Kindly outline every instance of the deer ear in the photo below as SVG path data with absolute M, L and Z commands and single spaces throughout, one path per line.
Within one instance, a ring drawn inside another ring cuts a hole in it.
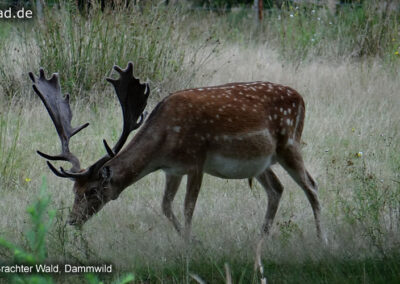
M 101 167 L 99 174 L 99 175 L 101 179 L 103 184 L 110 181 L 112 176 L 112 169 L 111 171 L 110 167 L 106 166 L 102 168 Z

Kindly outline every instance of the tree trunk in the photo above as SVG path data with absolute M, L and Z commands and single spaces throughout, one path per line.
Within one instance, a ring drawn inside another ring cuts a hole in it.
M 263 18 L 263 0 L 254 0 L 253 8 L 255 11 L 255 21 L 258 25 L 260 23 Z

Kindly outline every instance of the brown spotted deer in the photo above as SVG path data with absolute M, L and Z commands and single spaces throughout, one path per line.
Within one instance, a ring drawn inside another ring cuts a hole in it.
M 88 123 L 74 129 L 71 125 L 72 114 L 69 104 L 69 94 L 63 99 L 57 73 L 47 80 L 42 68 L 38 77 L 29 74 L 33 82 L 33 89 L 42 100 L 55 126 L 61 142 L 61 154 L 53 156 L 38 151 L 39 155 L 49 160 L 61 160 L 70 162 L 72 166 L 71 170 L 57 169 L 47 160 L 47 165 L 57 176 L 74 180 L 75 201 L 68 220 L 71 225 L 82 225 L 108 202 L 117 198 L 123 190 L 143 177 L 157 170 L 163 170 L 167 176 L 162 206 L 163 212 L 179 233 L 187 240 L 190 236 L 192 218 L 204 173 L 227 179 L 249 179 L 256 178 L 264 188 L 268 196 L 268 205 L 262 232 L 267 235 L 273 222 L 283 190 L 283 186 L 270 167 L 277 162 L 285 169 L 304 191 L 311 205 L 314 214 L 318 237 L 321 236 L 320 221 L 320 205 L 318 200 L 316 183 L 305 168 L 299 147 L 305 116 L 305 106 L 302 97 L 292 88 L 267 82 L 233 83 L 217 86 L 182 90 L 169 95 L 157 105 L 146 121 L 144 113 L 150 90 L 148 84 L 141 84 L 133 75 L 133 66 L 130 62 L 124 71 L 117 66 L 113 67 L 120 75 L 119 79 L 106 78 L 113 85 L 122 108 L 123 118 L 123 131 L 117 143 L 112 149 L 103 139 L 107 154 L 85 170 L 81 168 L 79 160 L 69 149 L 69 139 L 88 125 Z M 188 175 L 184 209 L 185 222 L 183 228 L 172 210 L 172 203 L 184 175 Z M 143 125 L 125 148 L 123 146 L 132 131 L 138 128 Z

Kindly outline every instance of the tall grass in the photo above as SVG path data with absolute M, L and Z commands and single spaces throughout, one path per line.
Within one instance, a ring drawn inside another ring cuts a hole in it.
M 303 149 L 306 165 L 319 183 L 321 203 L 323 207 L 323 225 L 330 243 L 326 248 L 317 241 L 310 207 L 303 193 L 278 167 L 274 168 L 285 186 L 285 190 L 272 233 L 264 248 L 263 260 L 268 281 L 297 282 L 319 282 L 326 279 L 351 283 L 355 281 L 388 282 L 398 279 L 400 200 L 399 173 L 400 161 L 396 152 L 399 147 L 400 123 L 394 118 L 400 103 L 396 91 L 400 86 L 387 70 L 378 64 L 342 62 L 333 64 L 315 62 L 298 66 L 283 64 L 278 54 L 261 46 L 250 48 L 227 46 L 208 64 L 202 67 L 194 82 L 198 85 L 209 85 L 232 81 L 267 80 L 293 86 L 304 96 L 307 106 L 305 129 L 303 139 L 307 144 Z M 48 175 L 49 191 L 53 194 L 51 207 L 56 210 L 54 222 L 47 235 L 48 259 L 54 262 L 99 263 L 114 263 L 118 273 L 133 271 L 139 281 L 184 282 L 189 272 L 208 282 L 221 282 L 225 281 L 224 264 L 229 262 L 234 282 L 245 283 L 253 281 L 253 248 L 266 210 L 266 196 L 258 184 L 250 191 L 245 182 L 205 177 L 194 217 L 193 232 L 202 243 L 193 247 L 190 259 L 187 263 L 185 248 L 169 222 L 163 217 L 160 206 L 164 179 L 162 173 L 153 173 L 124 191 L 118 200 L 109 204 L 79 231 L 65 224 L 73 198 L 70 181 L 55 177 L 47 168 L 44 161 L 35 154 L 35 149 L 45 149 L 50 153 L 57 153 L 59 149 L 58 139 L 48 116 L 40 102 L 26 99 L 8 109 L 9 127 L 15 126 L 16 117 L 20 119 L 18 147 L 14 155 L 24 157 L 10 173 L 10 183 L 3 185 L 0 197 L 0 232 L 20 245 L 26 242 L 20 233 L 26 229 L 23 207 L 34 198 L 40 186 L 40 175 Z M 83 101 L 72 104 L 76 122 L 90 121 L 91 126 L 71 141 L 71 146 L 86 166 L 104 153 L 101 138 L 110 136 L 116 140 L 120 122 L 118 105 L 108 103 L 97 107 L 93 112 Z M 182 218 L 181 208 L 184 197 L 184 184 L 175 200 L 175 212 Z M 210 73 L 214 74 L 212 78 L 202 76 Z M 152 107 L 157 99 L 151 101 Z
M 204 11 L 190 10 L 188 5 L 154 5 L 132 6 L 126 10 L 120 7 L 102 13 L 95 3 L 88 14 L 80 14 L 70 1 L 62 1 L 58 4 L 44 9 L 44 18 L 22 23 L 17 23 L 14 32 L 8 23 L 0 23 L 4 34 L 0 50 L 0 55 L 6 59 L 0 62 L 0 77 L 2 95 L 10 98 L 25 91 L 25 79 L 22 75 L 28 70 L 37 70 L 40 65 L 50 72 L 62 71 L 63 75 L 61 79 L 65 92 L 69 92 L 89 99 L 91 90 L 103 90 L 106 85 L 104 78 L 110 75 L 112 64 L 124 65 L 129 59 L 135 63 L 135 73 L 143 80 L 150 79 L 153 91 L 159 94 L 172 91 L 178 87 L 184 88 L 192 85 L 197 66 L 208 62 L 195 62 L 216 51 L 211 45 L 218 46 L 220 42 L 227 44 L 241 44 L 245 46 L 257 43 L 276 49 L 284 60 L 300 64 L 316 57 L 323 59 L 352 58 L 381 58 L 384 64 L 398 70 L 400 58 L 400 38 L 398 34 L 400 17 L 398 4 L 384 6 L 378 1 L 364 1 L 362 5 L 339 6 L 334 14 L 322 6 L 306 4 L 286 5 L 266 10 L 264 20 L 256 25 L 253 12 L 246 8 L 238 9 L 223 14 Z M 198 50 L 195 55 L 187 50 Z M 7 40 L 12 32 L 12 40 Z
M 282 6 L 272 8 L 264 11 L 264 19 L 260 22 L 255 21 L 255 13 L 250 7 L 239 8 L 227 13 L 209 14 L 213 19 L 216 35 L 233 42 L 242 42 L 248 44 L 256 41 L 277 49 L 284 60 L 300 62 L 317 57 L 334 59 L 339 58 L 358 58 L 379 57 L 385 59 L 387 64 L 398 64 L 400 47 L 400 38 L 398 33 L 400 22 L 400 7 L 398 3 L 385 5 L 380 1 L 370 0 L 372 1 L 364 1 L 359 5 L 341 5 L 333 12 L 319 3 L 311 4 L 307 1 L 297 3 L 283 2 Z M 199 14 L 199 21 L 203 23 L 204 30 L 210 27 L 204 22 L 209 20 L 203 10 L 194 14 Z
M 49 70 L 63 70 L 65 75 L 63 83 L 66 88 L 74 93 L 105 88 L 104 77 L 110 74 L 110 68 L 113 64 L 122 65 L 126 64 L 129 60 L 135 62 L 135 71 L 144 81 L 148 78 L 155 82 L 161 83 L 181 75 L 183 62 L 185 55 L 185 49 L 179 48 L 182 42 L 179 36 L 174 30 L 179 23 L 179 17 L 174 17 L 174 13 L 169 11 L 152 7 L 148 7 L 141 11 L 138 9 L 114 11 L 114 13 L 102 13 L 95 9 L 86 17 L 82 16 L 71 8 L 47 9 L 43 22 L 37 24 L 33 35 L 38 51 L 39 65 Z
M 28 23 L 22 23 L 16 28 L 14 40 L 7 42 L 0 48 L 0 55 L 10 60 L 3 60 L 0 64 L 0 71 L 2 86 L 2 95 L 10 98 L 23 91 L 26 84 L 25 79 L 22 74 L 28 70 L 38 70 L 39 66 L 50 72 L 62 71 L 61 82 L 65 92 L 74 94 L 75 98 L 90 98 L 89 91 L 103 90 L 106 85 L 104 78 L 110 75 L 114 64 L 121 66 L 125 65 L 127 61 L 133 61 L 136 75 L 143 80 L 150 80 L 154 93 L 171 91 L 173 84 L 189 85 L 194 71 L 193 65 L 197 63 L 195 53 L 188 56 L 186 50 L 194 45 L 184 40 L 178 30 L 184 26 L 183 19 L 179 13 L 180 9 L 165 9 L 148 5 L 138 8 L 134 6 L 128 9 L 116 8 L 103 13 L 95 5 L 88 14 L 80 14 L 71 2 L 62 2 L 58 5 L 44 9 L 43 19 L 37 19 Z M 207 36 L 201 36 L 195 44 L 201 45 L 207 41 Z
M 395 51 L 399 49 L 400 39 L 397 31 L 399 27 L 399 11 L 380 6 L 380 1 L 366 1 L 360 6 L 338 6 L 336 13 L 332 14 L 329 10 L 311 6 L 291 6 L 287 9 L 271 13 L 267 18 L 267 28 L 274 31 L 275 37 L 282 49 L 282 55 L 291 59 L 306 59 L 308 55 L 334 58 L 341 57 L 363 57 L 376 56 L 390 60 L 395 58 Z
M 20 150 L 18 146 L 20 135 L 21 118 L 19 115 L 15 116 L 15 114 L 10 113 L 10 109 L 15 109 L 15 101 L 11 100 L 3 100 L 4 106 L 0 107 L 0 177 L 0 185 L 6 187 L 12 179 L 13 175 L 16 173 L 16 169 L 20 166 L 19 163 L 23 158 L 21 154 Z M 21 115 L 21 109 L 16 111 Z

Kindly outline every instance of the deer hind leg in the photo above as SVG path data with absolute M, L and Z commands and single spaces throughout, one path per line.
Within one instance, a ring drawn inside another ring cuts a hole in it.
M 278 161 L 302 189 L 305 193 L 311 205 L 313 212 L 316 226 L 317 234 L 318 238 L 322 238 L 320 219 L 321 209 L 320 204 L 318 198 L 318 187 L 316 183 L 306 169 L 300 152 L 296 145 L 290 145 L 282 150 L 278 155 Z
M 284 188 L 272 170 L 269 168 L 257 177 L 257 179 L 261 184 L 264 188 L 267 194 L 268 198 L 268 205 L 263 226 L 262 228 L 261 237 L 257 244 L 256 252 L 256 256 L 254 269 L 257 270 L 258 267 L 262 279 L 264 279 L 264 271 L 261 260 L 261 252 L 263 243 L 265 238 L 269 233 L 275 217 Z
M 262 230 L 262 234 L 268 235 L 277 211 L 283 190 L 284 189 L 282 185 L 279 180 L 271 169 L 267 169 L 261 174 L 256 178 L 261 184 L 264 188 L 267 194 L 268 198 L 268 205 Z
M 178 220 L 172 210 L 172 203 L 176 194 L 182 179 L 182 176 L 178 176 L 167 174 L 166 175 L 166 182 L 165 191 L 162 203 L 162 209 L 164 214 L 172 223 L 174 227 L 180 235 L 182 232 L 182 228 Z
M 184 235 L 183 236 L 186 241 L 190 241 L 191 229 L 191 225 L 193 214 L 200 189 L 202 181 L 203 175 L 202 171 L 198 170 L 188 174 L 187 189 L 184 204 L 185 227 Z

